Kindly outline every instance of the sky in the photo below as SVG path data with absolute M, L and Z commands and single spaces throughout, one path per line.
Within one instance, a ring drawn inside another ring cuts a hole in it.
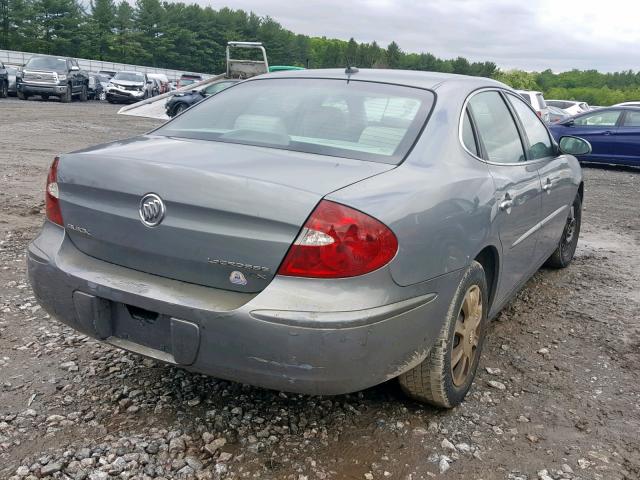
M 296 33 L 348 40 L 351 36 L 361 42 L 376 41 L 384 47 L 394 39 L 405 52 L 429 52 L 441 58 L 465 57 L 472 61 L 493 61 L 502 69 L 514 68 L 539 71 L 549 68 L 556 72 L 574 69 L 596 69 L 601 71 L 640 70 L 640 0 L 367 0 L 183 0 L 218 9 L 224 7 L 252 11 L 261 16 L 269 15 L 286 28 Z

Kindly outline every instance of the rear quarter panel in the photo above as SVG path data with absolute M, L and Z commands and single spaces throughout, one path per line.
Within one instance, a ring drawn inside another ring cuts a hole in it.
M 493 222 L 496 212 L 495 188 L 486 164 L 476 159 L 464 150 L 458 136 L 460 114 L 464 100 L 471 90 L 453 81 L 449 87 L 437 89 L 438 98 L 430 119 L 413 150 L 404 162 L 393 170 L 370 178 L 329 195 L 329 199 L 355 207 L 379 219 L 391 228 L 398 237 L 399 252 L 389 266 L 395 282 L 403 286 L 415 284 L 465 267 L 485 246 L 492 245 L 500 251 L 497 231 Z

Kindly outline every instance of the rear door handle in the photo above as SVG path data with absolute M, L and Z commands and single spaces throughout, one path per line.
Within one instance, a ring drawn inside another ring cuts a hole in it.
M 552 188 L 553 184 L 549 177 L 548 179 L 547 177 L 546 181 L 542 187 L 542 190 L 548 193 L 550 193 L 550 191 Z
M 608 136 L 612 135 L 615 133 L 611 131 L 605 131 L 603 134 L 603 135 Z
M 505 211 L 508 215 L 509 214 L 511 213 L 511 209 L 513 205 L 513 201 L 509 193 L 506 193 L 504 198 L 502 202 L 498 205 L 501 211 Z

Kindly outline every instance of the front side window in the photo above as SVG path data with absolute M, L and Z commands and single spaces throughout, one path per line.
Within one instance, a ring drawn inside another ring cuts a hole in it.
M 536 114 L 519 98 L 513 95 L 507 95 L 507 97 L 514 108 L 521 122 L 529 142 L 528 159 L 532 160 L 550 157 L 554 155 L 554 151 L 548 131 Z
M 487 160 L 497 163 L 509 164 L 523 162 L 525 158 L 523 147 L 515 122 L 501 95 L 495 91 L 487 91 L 475 95 L 470 99 L 469 104 L 475 125 L 487 155 Z
M 622 111 L 616 110 L 607 110 L 605 111 L 597 111 L 591 114 L 578 117 L 574 119 L 574 125 L 584 126 L 605 127 L 611 127 L 616 125 Z
M 402 160 L 413 144 L 426 120 L 434 101 L 434 93 L 422 89 L 369 82 L 327 79 L 283 78 L 255 80 L 242 83 L 211 97 L 155 131 L 164 135 L 261 146 L 395 164 Z

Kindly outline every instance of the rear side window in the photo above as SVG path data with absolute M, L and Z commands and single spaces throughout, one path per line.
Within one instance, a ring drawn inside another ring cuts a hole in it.
M 463 118 L 462 127 L 462 139 L 463 143 L 467 150 L 474 154 L 474 155 L 479 156 L 479 154 L 475 137 L 472 127 L 469 115 L 469 111 L 466 110 Z
M 606 110 L 604 111 L 596 111 L 595 113 L 582 116 L 574 119 L 574 125 L 599 127 L 602 126 L 615 126 L 622 111 L 616 110 Z
M 260 146 L 394 164 L 401 161 L 414 143 L 426 120 L 434 102 L 434 93 L 422 89 L 370 82 L 327 79 L 290 78 L 255 80 L 241 83 L 207 99 L 155 131 L 163 135 Z
M 520 99 L 513 95 L 507 95 L 507 97 L 514 108 L 521 122 L 529 142 L 528 157 L 531 160 L 545 158 L 553 156 L 554 151 L 548 131 L 534 112 Z
M 627 111 L 623 126 L 628 127 L 640 127 L 640 112 L 632 111 Z
M 488 91 L 477 94 L 470 99 L 469 104 L 478 133 L 487 153 L 487 160 L 497 163 L 509 164 L 525 161 L 525 156 L 521 140 L 513 118 L 501 95 L 495 91 Z

